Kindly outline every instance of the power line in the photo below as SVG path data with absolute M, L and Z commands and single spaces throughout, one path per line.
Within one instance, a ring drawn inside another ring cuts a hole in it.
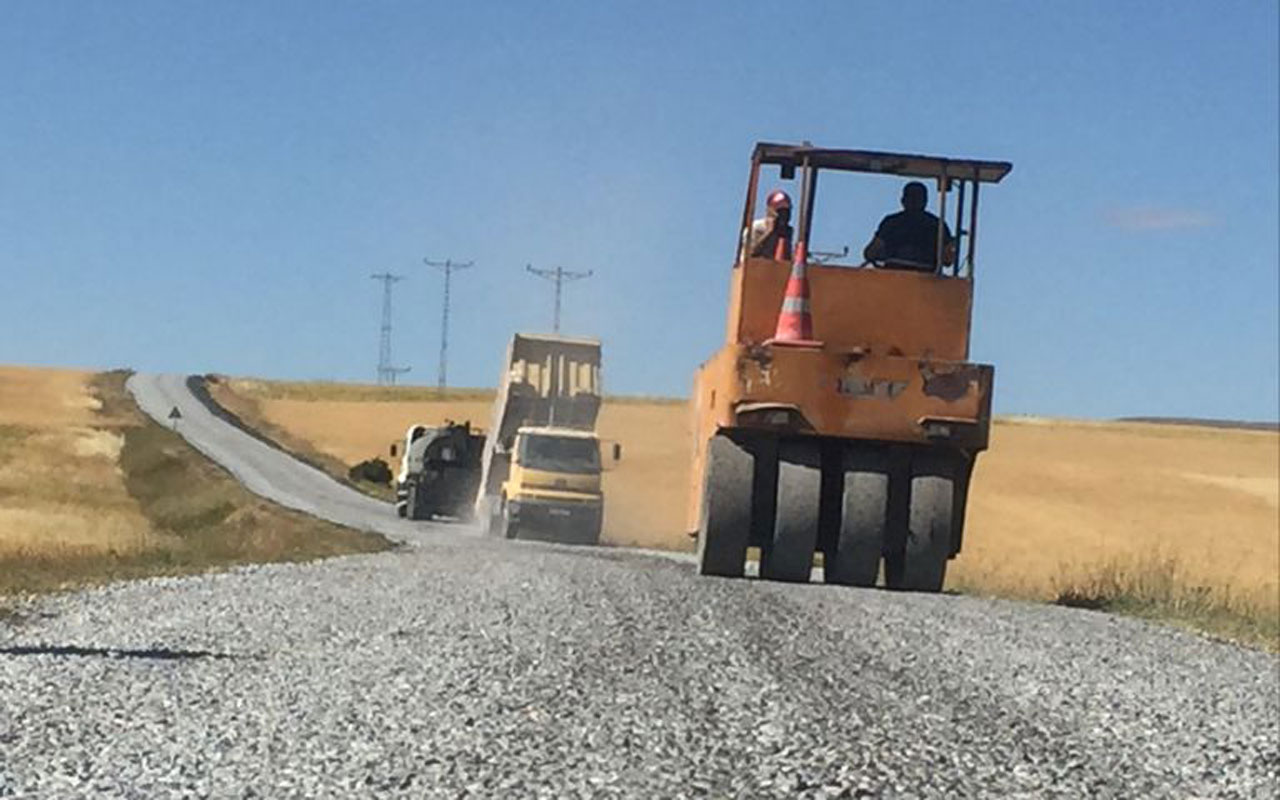
M 553 326 L 553 331 L 558 334 L 560 330 L 562 295 L 562 287 L 564 283 L 587 278 L 593 276 L 593 271 L 578 272 L 567 270 L 557 266 L 554 270 L 542 269 L 536 269 L 527 264 L 526 269 L 531 273 L 540 277 L 553 281 L 555 285 L 555 292 Z
M 409 367 L 393 367 L 391 359 L 391 343 L 392 321 L 391 312 L 392 284 L 404 279 L 404 276 L 385 273 L 371 274 L 372 279 L 383 281 L 383 297 L 379 349 L 379 357 L 377 369 L 377 380 L 379 385 L 395 385 L 397 375 L 410 371 Z
M 448 327 L 450 311 L 451 281 L 451 276 L 454 271 L 466 269 L 474 266 L 473 262 L 458 263 L 447 259 L 441 263 L 424 258 L 423 263 L 443 271 L 445 280 L 443 298 L 441 342 L 438 371 L 438 388 L 443 391 L 447 386 L 447 365 Z

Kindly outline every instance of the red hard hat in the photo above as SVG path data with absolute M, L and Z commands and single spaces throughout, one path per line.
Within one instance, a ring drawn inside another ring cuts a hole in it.
M 788 194 L 781 190 L 775 190 L 768 195 L 766 202 L 768 207 L 772 209 L 787 208 L 791 208 L 791 200 Z

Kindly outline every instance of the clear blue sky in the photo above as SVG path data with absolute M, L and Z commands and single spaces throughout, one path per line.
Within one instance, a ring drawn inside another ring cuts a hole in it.
M 997 412 L 1087 416 L 1150 414 L 1276 419 L 1278 399 L 1278 96 L 1278 3 L 1268 0 L 1205 2 L 760 3 L 68 2 L 0 3 L 0 272 L 0 362 L 363 380 L 374 378 L 381 292 L 368 273 L 389 270 L 411 276 L 396 287 L 395 360 L 413 367 L 404 383 L 435 383 L 441 279 L 420 265 L 421 257 L 473 259 L 478 265 L 456 282 L 451 384 L 493 385 L 510 332 L 550 327 L 551 288 L 522 272 L 525 264 L 595 270 L 595 278 L 567 287 L 565 330 L 603 338 L 609 392 L 686 394 L 695 366 L 720 345 L 730 263 L 750 150 L 756 139 L 1005 159 L 1016 165 L 1007 181 L 985 194 L 973 357 L 997 365 Z M 819 244 L 861 246 L 878 219 L 849 219 L 847 234 Z

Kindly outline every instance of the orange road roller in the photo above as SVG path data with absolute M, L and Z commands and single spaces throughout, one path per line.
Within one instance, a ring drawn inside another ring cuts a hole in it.
M 1002 181 L 1012 168 L 1008 162 L 760 143 L 754 149 L 730 289 L 725 345 L 698 369 L 692 398 L 694 461 L 689 519 L 702 575 L 743 577 L 751 548 L 758 551 L 759 576 L 775 581 L 809 582 L 819 564 L 826 583 L 940 592 L 948 561 L 960 552 L 969 484 L 977 455 L 988 446 L 994 367 L 968 361 L 980 187 Z M 815 250 L 810 244 L 816 218 L 820 234 L 847 233 L 865 223 L 867 244 L 858 256 Z M 876 176 L 880 190 L 901 188 L 900 210 L 876 222 L 882 209 L 858 189 L 876 183 L 865 176 Z M 927 210 L 931 193 L 937 214 Z

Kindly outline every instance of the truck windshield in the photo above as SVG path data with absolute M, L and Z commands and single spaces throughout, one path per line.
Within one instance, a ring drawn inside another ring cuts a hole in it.
M 556 472 L 577 473 L 583 474 L 600 472 L 598 443 L 593 439 L 534 435 L 522 437 L 518 455 L 519 463 L 527 468 Z

